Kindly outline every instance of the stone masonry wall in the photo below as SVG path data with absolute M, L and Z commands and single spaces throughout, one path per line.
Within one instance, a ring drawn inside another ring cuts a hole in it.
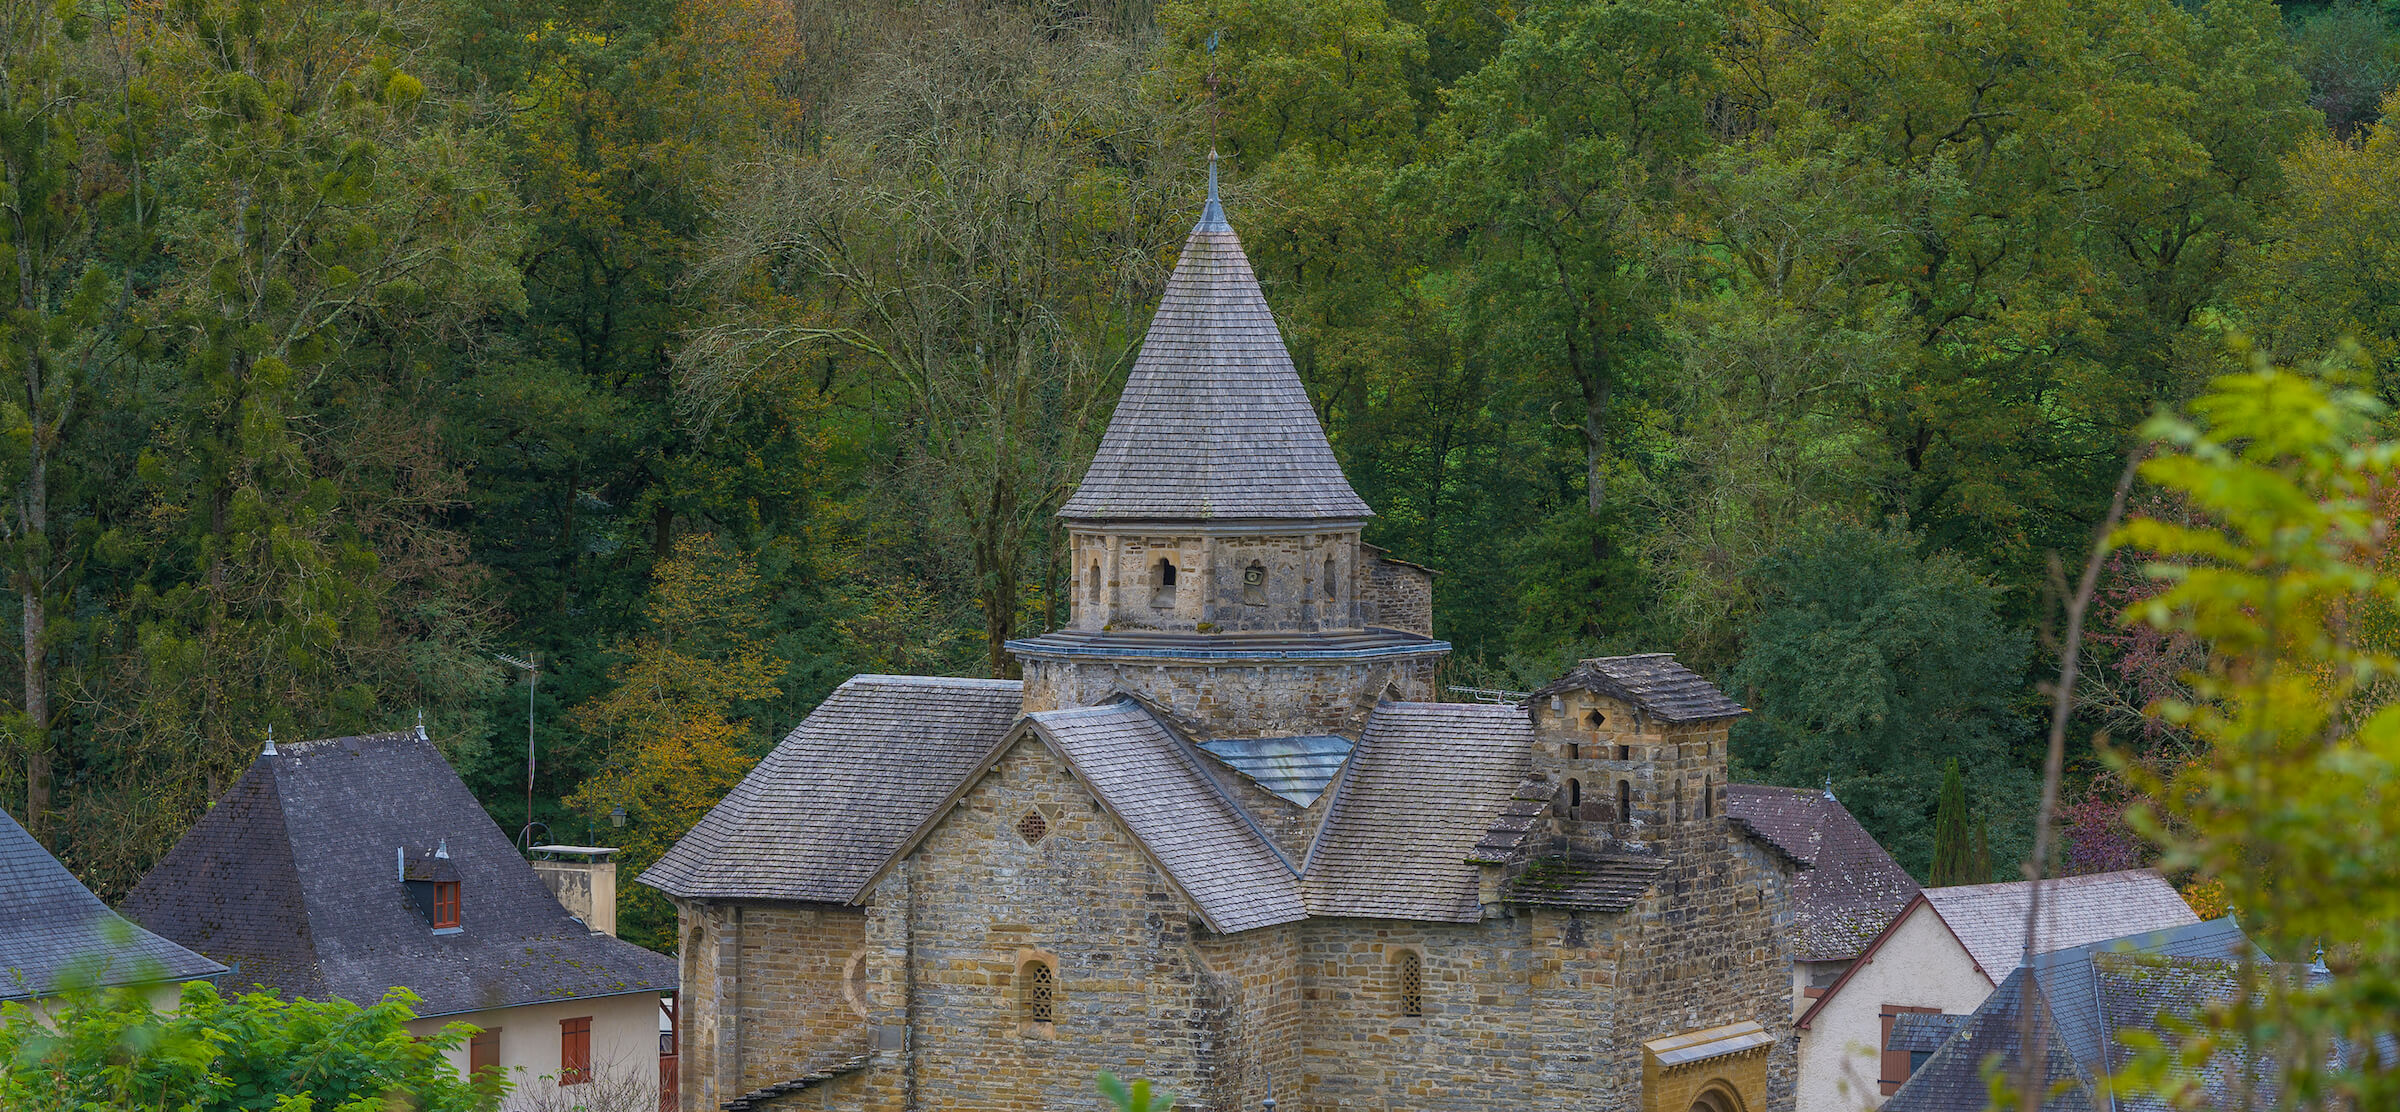
M 1362 625 L 1432 636 L 1432 573 L 1425 569 L 1394 561 L 1371 559 L 1361 593 L 1360 610 Z
M 799 1076 L 864 1050 L 869 1029 L 851 974 L 865 947 L 865 916 L 859 909 L 795 904 L 746 903 L 738 905 L 679 905 L 684 990 L 681 1059 L 688 1108 L 708 1109 L 749 1091 Z
M 1374 704 L 1386 696 L 1415 702 L 1435 698 L 1436 667 L 1443 653 L 1437 651 L 1413 656 L 1377 657 L 1354 661 L 1263 662 L 1136 662 L 1023 660 L 1026 712 L 1094 705 L 1122 691 L 1136 692 L 1174 711 L 1209 737 L 1284 736 L 1311 733 L 1357 735 Z
M 1074 533 L 1070 540 L 1073 607 L 1069 625 L 1076 629 L 1155 630 L 1186 632 L 1306 632 L 1359 629 L 1357 569 L 1361 560 L 1356 530 L 1263 535 L 1183 533 Z M 1175 568 L 1173 588 L 1162 587 L 1161 560 Z M 1260 576 L 1254 585 L 1244 574 L 1255 566 Z

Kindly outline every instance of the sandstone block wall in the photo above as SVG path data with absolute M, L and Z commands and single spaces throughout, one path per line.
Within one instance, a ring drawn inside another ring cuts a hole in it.
M 1432 636 L 1432 574 L 1426 569 L 1392 561 L 1373 559 L 1368 564 L 1360 602 L 1360 614 L 1363 625 Z
M 1070 625 L 1076 629 L 1163 630 L 1186 632 L 1308 632 L 1359 628 L 1358 533 L 1354 530 L 1263 535 L 1182 533 L 1076 533 L 1071 536 L 1073 609 Z M 1176 569 L 1174 589 L 1161 589 L 1159 567 L 1162 558 Z M 1251 583 L 1245 573 L 1256 567 L 1259 582 Z
M 1375 703 L 1385 697 L 1414 701 L 1434 699 L 1437 666 L 1443 652 L 1416 655 L 1308 662 L 1023 660 L 1027 712 L 1098 704 L 1122 691 L 1135 692 L 1172 710 L 1211 737 L 1282 736 L 1310 733 L 1356 735 Z
M 711 1109 L 736 1096 L 819 1069 L 830 1062 L 863 1051 L 869 1035 L 865 1011 L 858 999 L 855 971 L 865 948 L 865 915 L 860 909 L 800 904 L 747 903 L 734 905 L 680 904 L 683 1021 L 681 1063 L 688 1109 Z

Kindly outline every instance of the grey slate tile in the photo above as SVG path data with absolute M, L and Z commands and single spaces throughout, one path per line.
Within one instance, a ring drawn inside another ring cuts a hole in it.
M 1535 701 L 1569 690 L 1590 690 L 1629 702 L 1645 714 L 1667 723 L 1684 723 L 1736 717 L 1748 712 L 1713 684 L 1677 662 L 1671 654 L 1659 653 L 1583 660 L 1558 679 L 1531 694 Z
M 95 988 L 157 981 L 174 982 L 216 977 L 226 966 L 124 920 L 110 910 L 8 814 L 0 810 L 0 1001 L 48 995 L 71 983 Z
M 1843 960 L 1858 957 L 1917 893 L 1919 886 L 1839 801 L 1822 790 L 1736 784 L 1726 787 L 1727 817 L 1804 866 L 1792 880 L 1790 890 L 1796 961 Z
M 2172 886 L 2153 870 L 2144 869 L 2052 879 L 2044 882 L 2042 918 L 2035 953 L 2046 953 L 2099 941 L 2198 923 L 2199 919 Z M 1983 971 L 1995 982 L 2019 965 L 2031 882 L 2017 882 L 1924 889 L 1922 894 Z
M 1310 854 L 1303 878 L 1310 914 L 1455 922 L 1479 920 L 1477 848 L 1517 794 L 1530 769 L 1531 728 L 1523 707 L 1445 703 L 1383 703 L 1372 713 Z
M 566 912 L 429 741 L 410 731 L 295 744 L 256 759 L 239 782 L 130 893 L 120 910 L 149 929 L 233 967 L 221 982 L 234 991 L 260 986 L 279 995 L 373 1003 L 397 985 L 421 996 L 419 1015 L 441 1015 L 537 1002 L 675 989 L 678 975 L 673 959 L 590 930 Z M 462 930 L 436 935 L 401 883 L 401 854 L 419 858 L 444 847 L 460 882 Z

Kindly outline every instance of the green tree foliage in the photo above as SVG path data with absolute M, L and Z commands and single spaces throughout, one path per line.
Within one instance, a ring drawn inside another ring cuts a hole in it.
M 1952 757 L 1944 768 L 1934 824 L 1934 845 L 1928 884 L 1938 887 L 1989 881 L 1988 871 L 1979 875 L 1974 870 L 1978 838 L 1983 834 L 1980 826 L 1971 837 L 1965 785 L 1958 758 Z
M 447 1058 L 475 1029 L 455 1023 L 422 1038 L 409 1033 L 413 999 L 402 989 L 367 1008 L 345 1002 L 282 1001 L 264 994 L 225 999 L 208 983 L 187 984 L 174 1011 L 161 1014 L 143 989 L 75 993 L 36 1012 L 20 1002 L 0 1006 L 0 1107 L 61 1110 L 156 1109 L 166 1112 L 378 1112 L 399 1106 L 423 1112 L 489 1112 L 497 1107 L 505 1083 L 492 1076 L 464 1083 Z
M 2400 605 L 2400 582 L 2389 561 L 2392 521 L 2385 491 L 2400 475 L 2400 447 L 2382 426 L 2387 414 L 2345 362 L 2312 373 L 2279 368 L 2237 347 L 2250 366 L 2222 377 L 2182 415 L 2160 416 L 2146 430 L 2161 448 L 2143 475 L 2189 503 L 2191 519 L 2138 518 L 2121 530 L 2121 542 L 2157 556 L 2149 569 L 2166 587 L 2129 618 L 2197 637 L 2210 647 L 2205 664 L 2191 677 L 2193 699 L 2159 706 L 2157 712 L 2209 742 L 2207 754 L 2165 783 L 2150 781 L 2157 803 L 2135 820 L 2168 851 L 2168 862 L 2219 884 L 2249 932 L 2278 960 L 2299 964 L 2321 947 L 2333 976 L 2314 982 L 2244 963 L 2242 993 L 2213 1007 L 2200 1031 L 2143 1056 L 2123 1082 L 2196 1104 L 2191 1066 L 2219 1050 L 2246 1047 L 2264 1056 L 2266 1076 L 2234 1093 L 2241 1108 L 2380 1108 L 2400 1099 L 2400 1072 L 2370 1045 L 2389 1034 L 2391 1002 L 2400 990 L 2400 804 L 2388 787 L 2400 773 L 2400 708 L 2374 692 L 2400 666 L 2379 620 Z
M 1731 689 L 1755 713 L 1736 724 L 1732 746 L 1736 775 L 1807 786 L 1826 781 L 1868 830 L 1902 862 L 1933 862 L 1935 841 L 1930 807 L 1942 780 L 1936 758 L 1950 754 L 2000 823 L 1999 854 L 2018 858 L 2026 839 L 2035 783 L 2012 751 L 2025 735 L 2019 706 L 2031 639 L 2000 620 L 1995 590 L 1952 555 L 1920 553 L 1918 539 L 1904 532 L 1841 525 L 1811 536 L 1764 564 L 1761 611 L 1745 651 L 1730 673 Z

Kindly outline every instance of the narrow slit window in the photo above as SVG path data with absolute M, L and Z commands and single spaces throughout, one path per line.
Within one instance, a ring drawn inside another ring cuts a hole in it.
M 1418 1018 L 1424 1016 L 1424 979 L 1421 954 L 1413 950 L 1401 950 L 1397 957 L 1397 993 L 1400 1012 L 1403 1017 Z
M 1322 587 L 1325 599 L 1331 600 L 1337 597 L 1337 571 L 1334 557 L 1330 555 L 1325 559 L 1322 581 Z
M 1580 818 L 1582 802 L 1580 781 L 1576 779 L 1569 779 L 1568 784 L 1568 812 L 1570 817 Z
M 1027 962 L 1021 970 L 1023 1015 L 1026 1023 L 1046 1025 L 1055 1024 L 1057 1011 L 1057 982 L 1055 970 L 1049 962 L 1037 959 Z
M 1100 564 L 1096 561 L 1091 564 L 1087 584 L 1087 595 L 1090 602 L 1096 604 L 1101 601 L 1101 573 Z
M 1703 785 L 1699 803 L 1699 817 L 1703 819 L 1713 818 L 1713 777 L 1704 777 Z
M 1631 791 L 1629 781 L 1620 780 L 1617 785 L 1617 822 L 1630 822 L 1632 817 L 1631 808 Z

